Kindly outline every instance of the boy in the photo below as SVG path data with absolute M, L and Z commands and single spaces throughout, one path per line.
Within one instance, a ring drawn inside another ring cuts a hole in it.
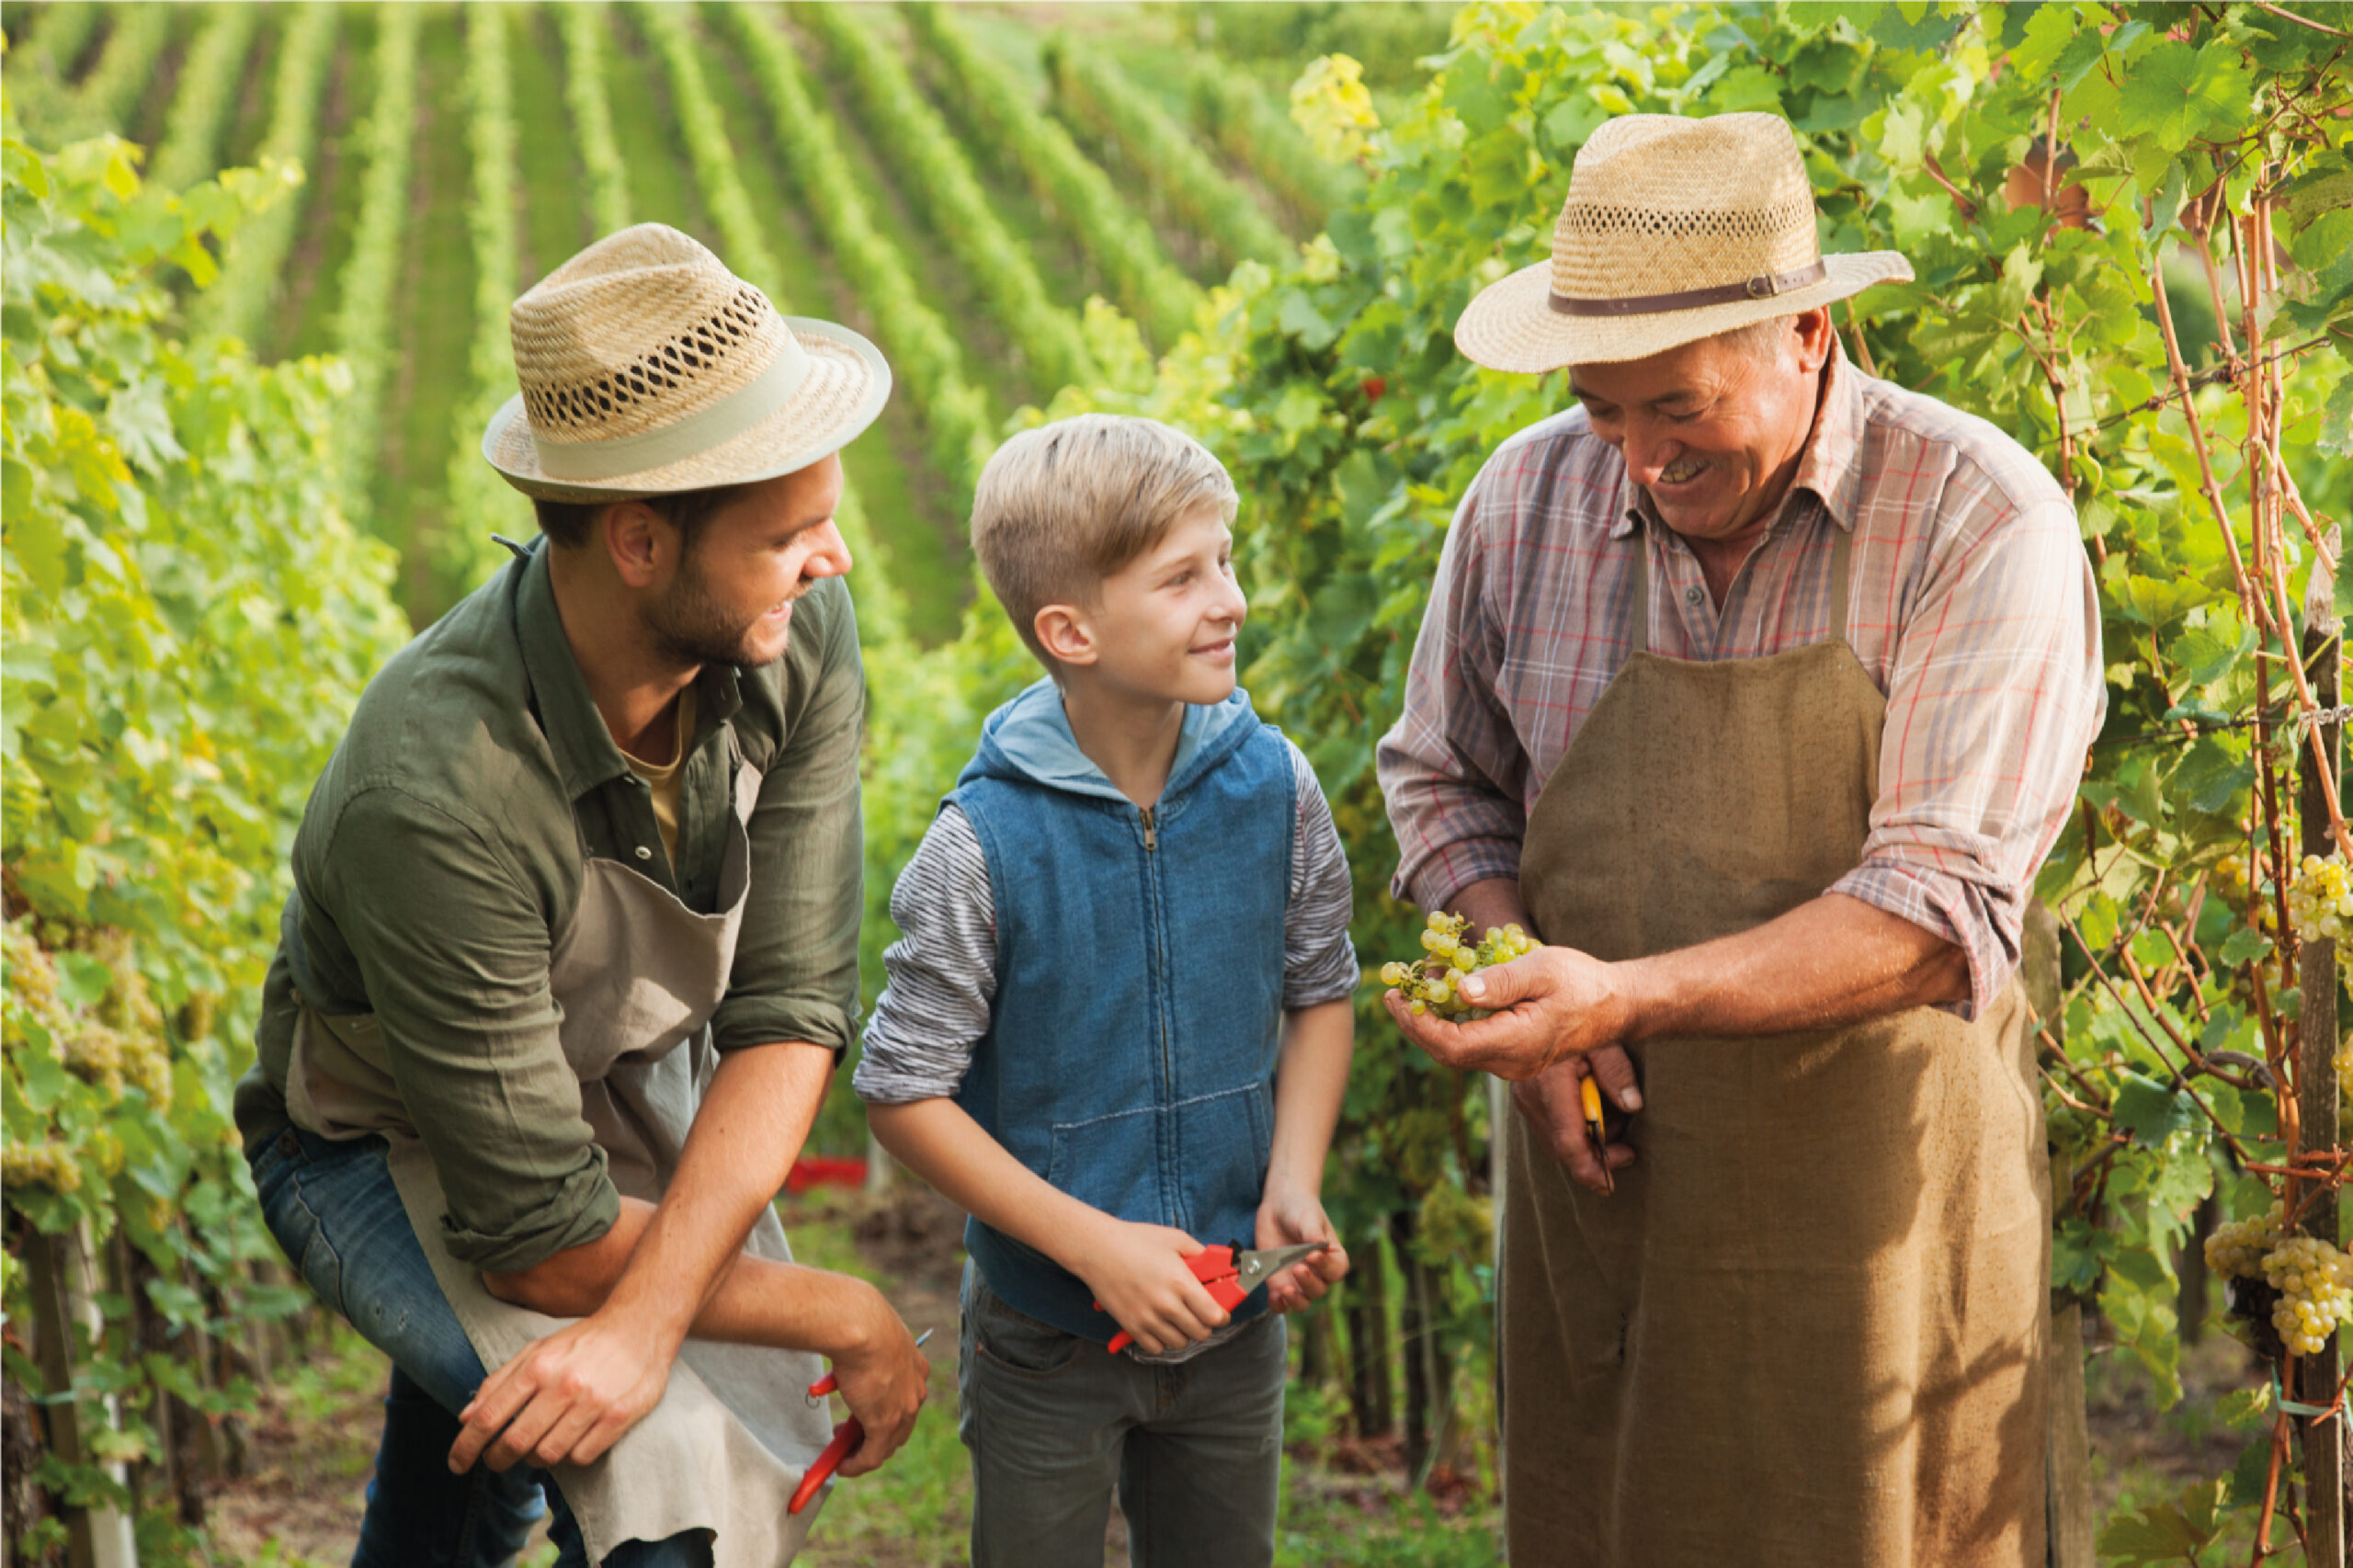
M 1086 415 L 1015 436 L 988 462 L 975 493 L 972 543 L 995 594 L 1050 674 L 986 721 L 979 747 L 892 892 L 901 931 L 854 1081 L 881 1143 L 969 1213 L 961 1364 L 961 1435 L 974 1457 L 974 1568 L 1099 1565 L 1114 1483 L 1142 1568 L 1271 1562 L 1287 1363 L 1280 1313 L 1317 1299 L 1347 1267 L 1337 1243 L 1271 1280 L 1228 1316 L 1184 1262 L 1206 1244 L 1271 1246 L 1335 1239 L 1318 1192 L 1352 1052 L 1350 881 L 1330 813 L 1306 760 L 1235 688 L 1233 642 L 1247 608 L 1230 564 L 1235 488 L 1205 448 L 1154 420 Z M 1136 1347 L 1106 1353 L 1122 1327 Z

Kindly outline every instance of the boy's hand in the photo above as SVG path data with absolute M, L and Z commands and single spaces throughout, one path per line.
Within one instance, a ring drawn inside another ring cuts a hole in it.
M 1256 1216 L 1255 1246 L 1264 1249 L 1319 1241 L 1332 1243 L 1325 1249 L 1275 1275 L 1267 1285 L 1268 1311 L 1279 1313 L 1303 1309 L 1326 1293 L 1348 1271 L 1348 1259 L 1316 1195 L 1301 1191 L 1269 1187 Z
M 1184 1261 L 1204 1250 L 1203 1244 L 1179 1229 L 1111 1220 L 1091 1242 L 1086 1256 L 1075 1270 L 1094 1292 L 1095 1299 L 1147 1354 L 1161 1354 L 1205 1338 L 1230 1321 L 1231 1314 L 1218 1304 Z

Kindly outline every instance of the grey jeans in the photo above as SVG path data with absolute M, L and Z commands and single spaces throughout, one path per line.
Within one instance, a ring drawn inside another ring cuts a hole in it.
M 1287 1342 L 1283 1320 L 1269 1313 L 1192 1360 L 1172 1365 L 1146 1365 L 1022 1314 L 999 1301 L 968 1262 L 963 1278 L 960 1369 L 960 1436 L 972 1454 L 975 1487 L 972 1544 L 972 1568 L 1101 1568 L 1113 1486 L 1129 1526 L 1131 1559 L 1138 1568 L 1264 1568 L 1272 1562 L 1280 1463 Z

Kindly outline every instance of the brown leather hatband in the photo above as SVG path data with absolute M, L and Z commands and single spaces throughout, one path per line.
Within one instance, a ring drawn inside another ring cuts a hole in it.
M 1553 292 L 1549 296 L 1550 309 L 1558 313 L 1578 316 L 1609 316 L 1656 313 L 1768 298 L 1822 281 L 1826 276 L 1826 265 L 1819 259 L 1811 266 L 1788 272 L 1754 277 L 1743 282 L 1677 292 L 1637 297 L 1608 299 L 1571 298 Z

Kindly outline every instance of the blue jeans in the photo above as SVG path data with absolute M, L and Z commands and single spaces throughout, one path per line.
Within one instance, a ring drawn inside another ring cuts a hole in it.
M 1116 1485 L 1137 1568 L 1264 1568 L 1272 1562 L 1280 1463 L 1288 1341 L 1282 1319 L 1269 1312 L 1188 1362 L 1144 1364 L 1022 1314 L 998 1299 L 968 1262 L 964 1277 L 960 1353 L 960 1436 L 972 1453 L 975 1484 L 972 1548 L 972 1568 L 1101 1568 L 1111 1494 Z
M 549 1533 L 559 1547 L 558 1568 L 588 1568 L 587 1551 L 573 1516 L 546 1473 L 520 1466 L 502 1473 L 479 1463 L 464 1475 L 451 1474 L 446 1459 L 461 1428 L 456 1417 L 487 1373 L 433 1276 L 391 1177 L 381 1138 L 331 1142 L 290 1126 L 261 1145 L 250 1163 L 267 1226 L 314 1292 L 392 1360 L 385 1423 L 352 1568 L 494 1568 L 517 1555 L 537 1520 L 553 1506 Z M 708 1568 L 712 1560 L 708 1536 L 692 1531 L 660 1542 L 628 1541 L 603 1560 L 604 1568 Z

